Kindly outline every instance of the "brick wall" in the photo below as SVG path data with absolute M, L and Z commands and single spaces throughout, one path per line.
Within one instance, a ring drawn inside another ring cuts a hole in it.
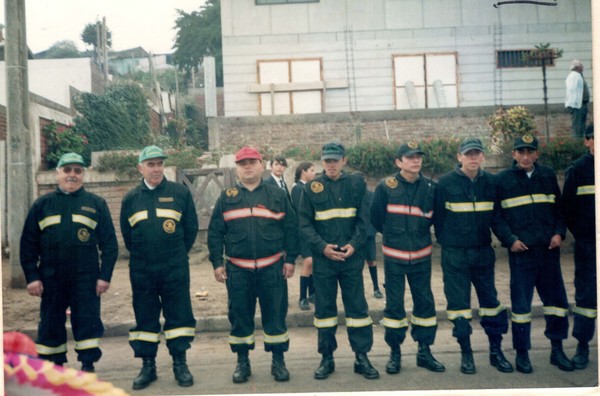
M 450 136 L 462 137 L 472 135 L 486 139 L 490 135 L 491 129 L 487 124 L 487 118 L 496 111 L 496 107 L 487 106 L 475 108 L 439 109 L 317 114 L 258 117 L 221 117 L 209 119 L 209 137 L 211 150 L 219 147 L 226 152 L 231 152 L 243 145 L 248 144 L 277 151 L 296 146 L 312 146 L 319 147 L 335 138 L 348 146 L 361 141 L 386 141 L 399 142 L 411 139 L 423 139 Z M 549 115 L 550 137 L 570 135 L 570 115 L 566 113 L 562 104 L 549 105 Z M 538 130 L 544 136 L 545 130 L 544 106 L 527 106 L 534 112 Z M 590 109 L 590 120 L 594 110 Z

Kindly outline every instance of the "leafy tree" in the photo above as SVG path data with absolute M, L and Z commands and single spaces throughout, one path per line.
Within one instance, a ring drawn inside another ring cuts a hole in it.
M 217 86 L 223 86 L 223 72 L 222 49 L 220 7 L 220 0 L 207 0 L 200 11 L 195 11 L 189 14 L 183 11 L 178 9 L 179 16 L 176 20 L 175 25 L 177 32 L 174 46 L 173 61 L 178 67 L 178 69 L 186 71 L 188 78 L 192 70 L 197 72 L 204 56 L 215 56 Z
M 80 36 L 80 37 L 85 44 L 94 48 L 102 46 L 97 44 L 97 31 L 96 27 L 100 22 L 93 24 L 86 24 Z M 107 43 L 107 47 L 112 47 L 112 34 L 108 26 L 106 29 Z M 100 40 L 102 40 L 102 36 L 100 36 Z
M 150 140 L 150 118 L 146 99 L 142 90 L 137 84 L 130 83 L 128 84 L 116 84 L 109 86 L 103 94 L 82 93 L 75 101 L 75 108 L 80 114 L 75 119 L 75 126 L 77 131 L 86 135 L 89 141 L 88 150 L 93 151 L 116 149 L 132 149 L 141 147 Z
M 55 43 L 48 49 L 40 54 L 36 55 L 37 58 L 48 59 L 78 58 L 84 56 L 78 49 L 76 45 L 73 41 L 69 40 L 63 40 Z

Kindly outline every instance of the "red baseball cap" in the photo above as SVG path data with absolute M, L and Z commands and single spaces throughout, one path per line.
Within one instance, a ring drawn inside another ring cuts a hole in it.
M 254 148 L 248 146 L 244 146 L 237 152 L 235 158 L 235 162 L 238 162 L 247 159 L 257 159 L 261 161 L 262 161 L 262 157 L 260 153 Z

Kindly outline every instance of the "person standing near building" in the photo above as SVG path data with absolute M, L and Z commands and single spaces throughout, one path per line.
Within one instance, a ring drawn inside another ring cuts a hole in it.
M 567 169 L 563 193 L 563 203 L 567 227 L 575 237 L 575 306 L 573 310 L 574 320 L 573 335 L 578 341 L 577 351 L 572 360 L 575 369 L 585 369 L 589 361 L 589 343 L 594 336 L 597 313 L 595 219 L 595 183 L 594 160 L 594 127 L 592 123 L 586 128 L 584 144 L 590 151 L 578 159 Z
M 265 352 L 272 352 L 271 373 L 276 381 L 289 381 L 289 372 L 285 365 L 284 354 L 289 348 L 289 335 L 286 322 L 288 308 L 287 293 L 287 280 L 293 276 L 295 259 L 298 255 L 297 241 L 298 237 L 297 218 L 282 189 L 262 181 L 261 177 L 264 167 L 261 154 L 255 148 L 244 146 L 236 153 L 235 158 L 238 181 L 237 185 L 222 192 L 215 205 L 208 230 L 209 259 L 213 265 L 215 280 L 226 284 L 229 299 L 228 314 L 231 325 L 229 342 L 232 352 L 237 354 L 237 365 L 232 378 L 234 383 L 245 383 L 251 375 L 249 351 L 255 348 L 254 321 L 257 298 L 260 303 Z M 223 251 L 227 257 L 224 264 Z
M 527 351 L 531 348 L 531 307 L 534 289 L 538 291 L 542 303 L 546 324 L 545 336 L 551 340 L 552 349 L 550 363 L 565 371 L 573 371 L 573 365 L 563 351 L 562 341 L 568 337 L 568 302 L 560 265 L 560 245 L 566 234 L 566 228 L 561 205 L 561 194 L 555 173 L 552 169 L 536 163 L 539 155 L 537 138 L 528 133 L 514 140 L 512 155 L 514 160 L 513 166 L 498 174 L 498 199 L 501 205 L 501 223 L 496 234 L 502 245 L 508 248 L 510 272 L 511 312 L 513 347 L 517 350 L 516 363 L 517 371 L 530 374 L 533 370 Z
M 173 372 L 179 386 L 186 387 L 193 385 L 193 378 L 186 363 L 186 353 L 194 338 L 196 321 L 193 314 L 190 295 L 190 275 L 188 254 L 195 241 L 198 230 L 198 219 L 191 192 L 187 187 L 167 180 L 164 175 L 164 161 L 167 157 L 158 146 L 147 146 L 141 151 L 137 168 L 143 178 L 139 185 L 127 193 L 122 202 L 120 224 L 125 245 L 130 253 L 130 279 L 133 295 L 133 307 L 137 324 L 129 332 L 129 342 L 134 352 L 135 357 L 143 359 L 143 366 L 138 376 L 134 379 L 132 387 L 135 391 L 144 388 L 157 379 L 155 358 L 157 353 L 161 330 L 160 315 L 162 310 L 165 321 L 162 330 L 165 335 L 167 347 L 173 360 Z
M 309 247 L 299 235 L 299 240 L 301 256 L 303 260 L 302 268 L 300 276 L 299 307 L 302 310 L 310 310 L 310 306 L 309 302 L 314 302 L 314 289 L 312 271 L 312 254 Z M 312 162 L 301 162 L 297 167 L 295 173 L 295 183 L 291 192 L 291 199 L 294 210 L 298 212 L 301 198 L 305 184 L 315 178 L 315 169 Z
M 461 349 L 461 359 L 460 372 L 467 374 L 475 374 L 476 370 L 470 341 L 472 312 L 471 307 L 471 283 L 475 287 L 480 306 L 479 312 L 480 323 L 489 339 L 490 364 L 502 372 L 513 372 L 513 367 L 506 359 L 501 348 L 502 335 L 508 331 L 508 318 L 506 308 L 498 301 L 494 278 L 495 253 L 491 245 L 491 235 L 490 228 L 495 226 L 495 220 L 499 215 L 499 204 L 497 200 L 497 182 L 495 176 L 480 168 L 485 158 L 483 145 L 479 138 L 466 138 L 461 142 L 457 156 L 458 164 L 453 171 L 448 172 L 439 179 L 436 191 L 436 201 L 433 218 L 436 237 L 442 247 L 441 260 L 448 318 L 454 323 L 453 335 L 457 340 Z
M 588 103 L 590 99 L 590 92 L 583 76 L 583 65 L 581 61 L 577 60 L 572 60 L 570 68 L 570 72 L 567 77 L 565 82 L 566 88 L 565 107 L 571 116 L 572 128 L 572 136 L 576 138 L 583 137 L 586 126 L 586 122 L 588 110 Z
M 383 247 L 386 301 L 382 323 L 385 328 L 385 340 L 391 350 L 390 357 L 386 367 L 387 374 L 397 374 L 401 368 L 401 345 L 405 339 L 408 322 L 404 306 L 405 278 L 408 280 L 414 304 L 411 320 L 413 339 L 418 342 L 417 365 L 434 372 L 443 372 L 446 368 L 432 356 L 429 346 L 434 343 L 437 327 L 437 320 L 434 299 L 431 288 L 431 257 L 433 249 L 430 229 L 433 215 L 435 183 L 421 174 L 424 153 L 417 142 L 411 141 L 400 146 L 395 162 L 400 172 L 381 181 L 376 188 L 371 209 L 371 221 L 376 230 L 383 234 Z
M 286 158 L 282 156 L 276 156 L 270 161 L 271 171 L 271 175 L 264 180 L 266 184 L 271 184 L 275 185 L 285 191 L 287 198 L 291 200 L 289 191 L 286 183 L 284 179 L 284 173 L 288 166 Z
M 56 171 L 57 189 L 37 199 L 29 210 L 20 240 L 20 262 L 25 275 L 28 295 L 41 297 L 40 318 L 36 347 L 39 357 L 61 365 L 67 362 L 66 310 L 70 307 L 71 311 L 70 319 L 75 341 L 75 349 L 83 371 L 95 372 L 94 363 L 101 359 L 100 339 L 103 335 L 104 329 L 100 315 L 101 295 L 108 290 L 118 254 L 118 245 L 112 220 L 106 200 L 84 189 L 84 162 L 82 157 L 75 153 L 65 153 L 59 160 Z
M 325 379 L 336 370 L 333 355 L 337 347 L 336 337 L 337 323 L 337 294 L 338 282 L 341 289 L 346 319 L 346 325 L 351 347 L 355 354 L 354 372 L 361 374 L 368 379 L 379 379 L 379 373 L 371 364 L 367 356 L 373 344 L 373 329 L 364 292 L 362 272 L 364 265 L 363 258 L 359 251 L 364 246 L 368 216 L 367 208 L 364 200 L 366 185 L 363 177 L 347 174 L 342 171 L 347 161 L 343 145 L 336 143 L 328 143 L 323 146 L 321 158 L 323 163 L 324 173 L 306 184 L 301 200 L 299 211 L 299 222 L 303 237 L 311 247 L 313 259 L 313 274 L 316 294 L 314 323 L 318 333 L 318 352 L 323 356 L 320 364 L 314 373 L 314 379 Z

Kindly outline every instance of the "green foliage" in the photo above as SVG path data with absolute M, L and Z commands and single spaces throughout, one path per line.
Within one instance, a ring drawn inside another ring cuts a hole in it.
M 55 43 L 49 48 L 41 54 L 36 55 L 37 58 L 44 59 L 56 59 L 75 58 L 79 58 L 84 56 L 85 54 L 81 53 L 74 42 L 70 40 L 63 40 Z
M 165 166 L 174 166 L 180 169 L 190 169 L 202 167 L 201 166 L 198 161 L 198 156 L 202 155 L 202 152 L 192 147 L 186 147 L 179 150 L 169 151 L 168 153 L 168 157 L 165 161 Z
M 424 152 L 422 171 L 430 176 L 435 175 L 439 175 L 453 169 L 457 161 L 456 156 L 461 140 L 455 137 L 451 137 L 446 139 L 435 139 L 431 138 L 420 142 L 422 148 Z
M 183 11 L 178 9 L 179 17 L 175 22 L 176 37 L 174 47 L 173 60 L 180 70 L 185 70 L 189 77 L 193 69 L 197 73 L 199 66 L 202 62 L 204 56 L 215 56 L 217 86 L 223 86 L 223 71 L 220 6 L 220 0 L 207 0 L 202 7 L 200 11 L 195 11 L 189 14 Z
M 98 47 L 102 47 L 102 44 L 97 45 L 97 27 L 103 25 L 99 22 L 92 24 L 90 23 L 85 25 L 84 29 L 80 36 L 81 40 L 87 45 L 95 48 Z M 112 47 L 112 32 L 106 27 L 107 47 Z M 102 40 L 102 34 L 100 34 L 100 40 Z
M 523 106 L 516 106 L 507 110 L 502 107 L 498 108 L 494 115 L 490 116 L 487 121 L 492 130 L 491 137 L 491 151 L 498 153 L 505 152 L 510 147 L 512 147 L 512 143 L 516 137 L 522 136 L 527 133 L 532 134 L 536 134 L 536 125 L 533 113 L 527 108 Z
M 299 145 L 290 146 L 281 153 L 286 158 L 292 158 L 297 160 L 306 161 L 316 161 L 320 160 L 321 152 L 321 147 L 314 146 L 310 147 L 305 145 L 297 146 Z
M 100 172 L 107 172 L 112 171 L 120 175 L 134 176 L 138 174 L 137 166 L 138 160 L 138 155 L 131 153 L 109 152 L 99 157 L 97 170 Z
M 362 142 L 350 147 L 346 147 L 346 155 L 349 166 L 369 176 L 379 178 L 394 173 L 397 169 L 394 162 L 398 146 L 387 143 L 372 141 L 370 142 Z
M 117 84 L 111 86 L 102 94 L 82 93 L 75 101 L 75 107 L 80 114 L 75 119 L 77 130 L 85 132 L 89 140 L 89 150 L 94 151 L 99 151 L 117 149 L 137 149 L 149 141 L 150 125 L 150 118 L 144 93 L 137 84 Z
M 55 168 L 61 156 L 66 153 L 70 152 L 74 152 L 84 156 L 84 160 L 89 164 L 89 156 L 87 153 L 86 147 L 88 143 L 86 136 L 75 131 L 74 127 L 59 128 L 57 123 L 53 121 L 45 126 L 42 131 L 46 141 L 47 149 L 46 158 L 49 168 Z
M 587 152 L 588 148 L 583 145 L 582 139 L 578 139 L 569 137 L 560 137 L 556 138 L 551 138 L 548 142 L 540 141 L 540 155 L 539 162 L 552 168 L 556 171 L 563 171 L 575 160 Z

